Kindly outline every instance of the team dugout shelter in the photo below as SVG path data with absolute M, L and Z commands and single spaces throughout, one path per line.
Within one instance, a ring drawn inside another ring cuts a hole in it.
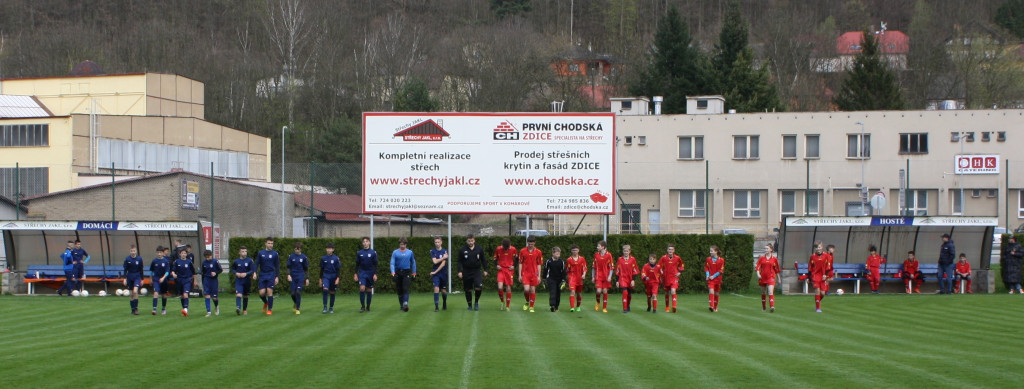
M 202 229 L 200 222 L 174 221 L 0 221 L 0 231 L 9 269 L 16 273 L 24 274 L 26 280 L 33 281 L 48 274 L 38 274 L 40 269 L 50 269 L 64 264 L 61 258 L 68 241 L 81 240 L 82 248 L 92 257 L 85 267 L 93 269 L 103 265 L 104 277 L 113 277 L 121 272 L 124 258 L 129 255 L 130 245 L 136 245 L 140 256 L 148 260 L 153 258 L 156 246 L 174 247 L 174 241 L 180 239 L 185 244 L 193 244 L 193 253 L 202 253 L 203 246 L 199 245 Z M 13 293 L 33 292 L 32 281 L 22 285 L 12 284 Z M 58 276 L 63 279 L 63 272 Z M 58 287 L 61 282 L 54 282 Z M 43 285 L 51 286 L 43 281 Z
M 965 253 L 973 271 L 974 282 L 983 291 L 994 292 L 994 283 L 989 279 L 990 258 L 993 246 L 994 229 L 998 226 L 998 217 L 940 216 L 912 216 L 808 217 L 788 216 L 783 220 L 779 234 L 778 254 L 784 277 L 791 276 L 783 280 L 786 292 L 799 290 L 795 265 L 799 263 L 806 264 L 813 251 L 815 241 L 822 241 L 824 246 L 836 245 L 834 264 L 864 264 L 869 256 L 869 247 L 874 246 L 878 249 L 878 254 L 885 258 L 889 264 L 901 264 L 907 257 L 907 253 L 912 250 L 921 264 L 937 264 L 942 243 L 942 234 L 949 234 L 956 247 L 958 257 L 960 253 Z

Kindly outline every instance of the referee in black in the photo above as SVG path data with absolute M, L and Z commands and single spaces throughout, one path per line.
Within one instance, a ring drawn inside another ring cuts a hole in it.
M 474 234 L 468 234 L 466 240 L 466 245 L 459 250 L 458 275 L 463 281 L 468 310 L 479 310 L 479 301 L 482 291 L 482 287 L 483 277 L 487 276 L 486 267 L 486 257 L 482 249 L 475 245 Z M 471 289 L 475 295 L 475 300 L 471 300 Z

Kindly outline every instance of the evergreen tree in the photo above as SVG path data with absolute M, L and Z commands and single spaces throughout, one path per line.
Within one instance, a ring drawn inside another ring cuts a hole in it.
M 748 27 L 740 12 L 740 4 L 736 1 L 732 1 L 727 9 L 715 55 L 711 61 L 715 74 L 715 89 L 725 97 L 726 106 L 739 112 L 772 111 L 785 109 L 781 103 L 775 86 L 770 80 L 767 64 L 763 65 L 758 69 L 754 69 L 753 52 L 748 43 Z
M 431 112 L 437 109 L 438 103 L 430 97 L 429 92 L 426 85 L 423 81 L 416 78 L 412 78 L 401 88 L 395 98 L 394 105 L 394 111 L 399 112 Z
M 862 51 L 856 56 L 852 67 L 848 72 L 834 101 L 838 109 L 844 111 L 889 110 L 900 110 L 905 109 L 905 103 L 900 86 L 897 82 L 895 73 L 891 70 L 886 62 L 880 55 L 877 39 L 868 31 L 863 31 Z
M 995 16 L 995 20 L 998 25 L 1005 28 L 1019 38 L 1024 38 L 1024 0 L 1009 0 L 998 8 Z
M 677 8 L 671 7 L 661 21 L 654 42 L 647 66 L 629 86 L 631 95 L 652 97 L 657 95 L 664 96 L 663 112 L 667 114 L 678 113 L 685 113 L 685 96 L 706 93 L 709 86 L 705 75 L 706 61 L 701 52 L 691 45 L 691 39 L 687 25 L 681 18 Z

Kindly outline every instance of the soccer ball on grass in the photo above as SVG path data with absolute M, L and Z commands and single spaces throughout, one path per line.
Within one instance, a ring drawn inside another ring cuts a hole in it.
M 147 295 L 148 291 L 146 288 L 140 288 L 139 290 L 139 294 L 143 296 Z
M 89 296 L 89 292 L 86 290 L 84 290 L 80 292 L 81 297 L 87 297 Z
M 107 295 L 106 291 L 102 290 L 97 293 L 98 298 L 99 297 L 105 297 Z
M 838 295 L 842 295 L 844 294 L 844 290 L 842 289 L 837 289 L 836 294 Z
M 71 293 L 71 295 L 75 297 L 79 297 L 80 296 L 80 292 L 77 290 L 73 290 Z

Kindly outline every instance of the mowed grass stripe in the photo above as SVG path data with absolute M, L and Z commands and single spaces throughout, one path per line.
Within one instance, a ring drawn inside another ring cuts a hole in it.
M 556 346 L 575 351 L 566 356 L 565 366 L 574 375 L 586 375 L 590 382 L 599 382 L 616 387 L 625 387 L 631 384 L 627 377 L 632 376 L 630 371 L 623 368 L 619 362 L 611 356 L 618 356 L 616 350 L 611 350 L 604 346 L 602 337 L 608 333 L 594 330 L 586 331 L 589 324 L 581 321 L 590 319 L 594 312 L 558 312 L 554 324 L 562 338 L 552 338 Z
M 508 330 L 509 342 L 521 345 L 521 349 L 513 357 L 519 363 L 511 362 L 509 368 L 526 369 L 534 374 L 528 376 L 529 380 L 524 379 L 518 382 L 510 382 L 510 386 L 539 387 L 545 386 L 554 387 L 565 387 L 570 383 L 561 380 L 561 375 L 549 368 L 558 365 L 559 361 L 549 358 L 550 353 L 535 352 L 544 348 L 537 340 L 539 330 L 551 317 L 544 317 L 544 312 L 522 313 L 517 310 L 508 314 L 509 320 Z

